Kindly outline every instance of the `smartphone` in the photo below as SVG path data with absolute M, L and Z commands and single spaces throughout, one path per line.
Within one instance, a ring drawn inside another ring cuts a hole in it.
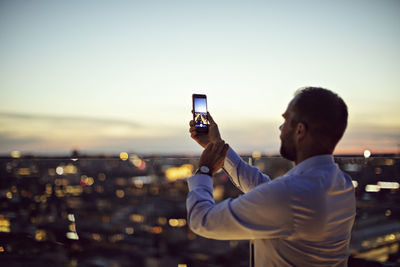
M 208 112 L 207 105 L 207 99 L 206 95 L 200 94 L 194 94 L 192 95 L 193 105 L 193 120 L 195 123 L 195 125 L 197 132 L 202 133 L 207 133 L 209 124 L 207 113 Z

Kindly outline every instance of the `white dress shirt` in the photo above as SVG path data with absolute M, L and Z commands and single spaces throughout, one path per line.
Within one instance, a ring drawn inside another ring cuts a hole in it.
M 224 163 L 224 168 L 231 178 L 233 182 L 244 194 L 234 199 L 227 199 L 217 204 L 213 201 L 213 182 L 210 176 L 202 174 L 195 175 L 188 179 L 189 192 L 186 203 L 188 215 L 188 223 L 193 232 L 204 237 L 222 240 L 238 240 L 255 239 L 255 266 L 347 266 L 350 236 L 356 212 L 354 188 L 350 176 L 341 171 L 333 159 L 333 155 L 323 155 L 311 157 L 298 164 L 283 176 L 272 180 L 268 176 L 261 173 L 258 168 L 248 165 L 230 148 Z

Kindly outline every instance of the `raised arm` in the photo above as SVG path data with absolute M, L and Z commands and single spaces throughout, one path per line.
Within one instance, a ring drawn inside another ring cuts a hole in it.
M 227 155 L 225 159 L 223 168 L 227 173 L 230 177 L 232 182 L 243 192 L 245 193 L 249 191 L 255 187 L 263 183 L 271 181 L 270 177 L 262 173 L 257 167 L 249 165 L 249 164 L 242 160 L 240 156 L 231 148 L 229 148 Z
M 232 182 L 243 192 L 247 192 L 251 189 L 260 184 L 267 182 L 271 180 L 267 175 L 262 174 L 258 168 L 251 166 L 242 160 L 233 149 L 230 148 L 229 150 L 223 166 L 225 170 L 230 177 Z M 189 122 L 190 127 L 189 131 L 191 134 L 192 139 L 193 139 L 205 149 L 209 143 L 214 142 L 218 142 L 222 141 L 222 139 L 217 125 L 212 117 L 209 112 L 207 115 L 210 123 L 208 133 L 197 133 L 196 128 L 193 120 Z
M 213 186 L 211 177 L 203 174 L 199 174 L 192 177 L 188 180 L 189 192 L 186 203 L 188 216 L 188 222 L 189 226 L 195 233 L 204 237 L 222 240 L 234 240 L 257 239 L 286 237 L 291 235 L 292 231 L 292 219 L 290 211 L 289 199 L 289 194 L 285 182 L 276 180 L 259 186 L 235 199 L 227 199 L 217 204 L 213 201 Z

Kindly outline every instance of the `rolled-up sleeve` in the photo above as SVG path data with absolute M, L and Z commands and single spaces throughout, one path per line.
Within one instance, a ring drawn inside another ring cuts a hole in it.
M 284 182 L 271 182 L 257 187 L 245 194 L 235 199 L 227 199 L 217 204 L 213 201 L 213 185 L 212 180 L 209 176 L 200 174 L 192 177 L 188 180 L 189 192 L 187 199 L 188 224 L 192 231 L 204 237 L 222 240 L 236 240 L 283 237 L 287 236 L 291 234 L 291 217 L 288 203 L 286 186 Z

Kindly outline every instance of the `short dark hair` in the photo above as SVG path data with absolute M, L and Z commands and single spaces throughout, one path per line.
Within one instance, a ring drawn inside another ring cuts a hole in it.
M 347 107 L 343 99 L 333 92 L 327 89 L 319 87 L 305 87 L 296 91 L 292 107 L 292 111 L 294 112 L 294 118 L 293 123 L 303 122 L 312 135 L 324 142 L 332 151 L 342 137 L 347 126 L 348 112 Z

